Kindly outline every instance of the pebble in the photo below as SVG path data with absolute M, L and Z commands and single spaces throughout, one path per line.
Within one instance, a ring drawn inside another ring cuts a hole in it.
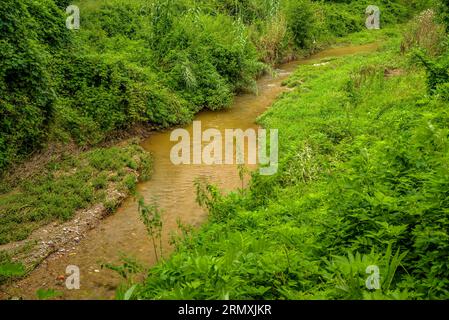
M 329 64 L 329 62 L 325 62 L 323 63 L 319 63 L 313 64 L 314 67 L 323 66 Z
M 65 276 L 63 275 L 61 275 L 57 277 L 56 280 L 60 281 L 64 281 L 65 280 Z

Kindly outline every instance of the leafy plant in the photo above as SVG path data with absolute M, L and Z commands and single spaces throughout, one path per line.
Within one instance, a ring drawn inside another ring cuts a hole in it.
M 61 292 L 57 291 L 53 289 L 38 289 L 36 293 L 37 298 L 40 300 L 49 300 L 57 298 L 62 296 L 64 294 Z
M 142 197 L 138 201 L 138 208 L 140 217 L 146 228 L 147 232 L 151 239 L 156 260 L 158 261 L 163 258 L 162 235 L 163 224 L 162 217 L 162 212 L 156 204 L 147 205 Z
M 397 27 L 377 33 L 363 32 L 346 38 L 361 44 L 379 37 L 386 40 L 385 45 L 376 50 L 325 60 L 326 64 L 301 65 L 287 83 L 301 83 L 283 96 L 257 121 L 265 127 L 279 129 L 280 161 L 278 174 L 267 177 L 253 174 L 248 190 L 225 195 L 217 188 L 203 181 L 196 181 L 197 201 L 209 211 L 210 221 L 179 244 L 171 258 L 151 269 L 145 281 L 136 293 L 135 298 L 152 299 L 445 299 L 449 296 L 447 259 L 448 245 L 448 134 L 449 113 L 446 102 L 437 94 L 429 95 L 425 73 L 400 54 L 401 31 Z M 366 286 L 368 266 L 378 266 L 380 273 L 380 290 L 371 290 Z M 443 77 L 435 82 L 438 89 L 445 85 Z
M 443 85 L 449 82 L 449 57 L 445 56 L 436 60 L 429 57 L 421 51 L 415 51 L 414 56 L 426 69 L 427 73 L 427 79 L 428 89 L 431 94 L 435 93 L 440 85 Z
M 3 251 L 0 251 L 0 284 L 5 283 L 3 282 L 8 282 L 14 279 L 22 276 L 26 274 L 25 266 L 20 262 L 13 262 L 10 256 L 7 252 Z

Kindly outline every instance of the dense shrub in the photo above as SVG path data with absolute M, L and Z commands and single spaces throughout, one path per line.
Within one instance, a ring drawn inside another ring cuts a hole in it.
M 447 0 L 438 0 L 439 6 L 439 12 L 441 19 L 446 25 L 447 28 L 449 28 L 449 4 Z
M 427 56 L 427 54 L 421 51 L 415 51 L 414 55 L 421 63 L 425 68 L 427 72 L 427 80 L 428 90 L 430 94 L 434 94 L 439 90 L 440 86 L 443 86 L 447 83 L 449 83 L 449 55 L 446 54 L 436 59 Z
M 324 7 L 324 13 L 326 25 L 327 30 L 332 30 L 336 35 L 343 36 L 349 33 L 359 31 L 363 28 L 363 11 L 359 10 L 358 14 L 354 14 L 351 9 L 351 5 L 347 5 L 347 10 L 338 10 L 342 6 L 329 5 Z
M 6 0 L 1 2 L 0 7 L 0 104 L 0 171 L 8 165 L 16 157 L 33 151 L 46 135 L 48 122 L 53 111 L 52 106 L 54 95 L 52 91 L 50 77 L 48 70 L 51 58 L 50 52 L 56 48 L 62 46 L 67 39 L 62 14 L 52 1 L 35 1 L 31 0 L 21 1 L 14 1 Z
M 403 52 L 406 52 L 413 48 L 420 48 L 426 50 L 427 53 L 433 57 L 441 55 L 447 47 L 447 44 L 445 40 L 447 37 L 444 26 L 440 23 L 438 23 L 434 10 L 429 9 L 424 11 L 407 24 L 407 28 L 401 48 Z
M 315 21 L 314 12 L 312 8 L 311 2 L 307 0 L 302 1 L 288 1 L 285 8 L 288 26 L 291 33 L 294 44 L 299 48 L 305 48 L 310 47 L 310 43 L 314 40 L 315 26 Z
M 76 55 L 68 54 L 59 58 L 60 63 L 57 75 L 59 75 L 57 91 L 60 96 L 65 98 L 58 101 L 56 110 L 54 126 L 68 131 L 79 142 L 97 143 L 113 130 L 127 128 L 136 123 L 148 121 L 164 127 L 188 121 L 191 116 L 185 105 L 186 103 L 167 88 L 159 84 L 154 73 L 126 61 L 117 56 L 92 54 L 84 55 L 77 53 Z

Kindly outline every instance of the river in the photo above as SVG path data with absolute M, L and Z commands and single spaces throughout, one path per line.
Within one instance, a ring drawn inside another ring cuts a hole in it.
M 50 288 L 63 292 L 63 299 L 112 299 L 121 280 L 115 272 L 101 268 L 102 263 L 118 263 L 122 253 L 135 258 L 147 266 L 156 263 L 151 243 L 143 225 L 139 218 L 136 200 L 130 196 L 114 214 L 108 217 L 96 228 L 88 232 L 83 240 L 65 256 L 53 256 L 38 267 L 27 277 L 7 289 L 10 294 L 28 299 L 36 298 L 36 291 L 40 288 Z M 156 202 L 164 212 L 163 219 L 163 246 L 166 257 L 171 252 L 170 234 L 178 229 L 177 220 L 195 227 L 201 226 L 207 219 L 207 213 L 196 204 L 193 183 L 196 177 L 205 178 L 217 185 L 223 190 L 228 191 L 241 187 L 237 165 L 173 165 L 170 159 L 170 150 L 176 142 L 170 142 L 170 131 L 153 134 L 142 143 L 143 148 L 152 153 L 154 158 L 154 173 L 151 179 L 138 185 L 138 192 L 145 198 L 146 202 Z M 328 49 L 308 58 L 302 59 L 279 66 L 275 76 L 267 75 L 258 80 L 258 94 L 242 94 L 235 97 L 232 108 L 221 111 L 207 111 L 199 113 L 194 120 L 202 122 L 202 129 L 215 128 L 222 132 L 226 129 L 240 128 L 244 130 L 258 127 L 255 123 L 256 118 L 272 105 L 278 95 L 288 89 L 280 85 L 299 65 L 312 63 L 326 57 L 334 57 L 376 50 L 377 44 L 354 46 Z M 63 276 L 68 265 L 79 266 L 81 274 L 81 290 L 66 290 L 63 281 L 57 279 Z M 192 133 L 192 125 L 185 128 Z

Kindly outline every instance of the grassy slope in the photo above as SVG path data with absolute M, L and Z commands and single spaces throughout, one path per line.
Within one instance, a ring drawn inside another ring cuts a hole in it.
M 21 182 L 7 193 L 0 195 L 0 244 L 26 239 L 31 232 L 41 226 L 56 220 L 68 220 L 75 214 L 76 210 L 84 209 L 99 203 L 104 203 L 107 209 L 113 210 L 118 204 L 108 202 L 108 191 L 115 190 L 128 194 L 136 186 L 138 176 L 145 178 L 149 176 L 151 169 L 150 155 L 139 146 L 134 143 L 123 147 L 99 148 L 76 155 L 71 155 L 60 161 L 51 162 L 40 172 L 31 178 Z
M 399 54 L 400 29 L 386 31 L 375 36 L 387 36 L 386 43 L 379 52 L 335 59 L 323 67 L 301 66 L 288 82 L 296 90 L 283 96 L 259 120 L 266 128 L 279 128 L 281 161 L 280 171 L 275 177 L 254 177 L 252 185 L 245 195 L 211 196 L 210 222 L 199 231 L 188 236 L 169 260 L 151 270 L 147 279 L 139 288 L 136 297 L 151 299 L 224 299 L 292 299 L 325 298 L 353 299 L 370 298 L 447 298 L 448 271 L 445 254 L 448 248 L 447 220 L 448 196 L 448 104 L 426 97 L 425 74 L 409 64 L 407 58 Z M 380 266 L 382 291 L 370 292 L 365 288 L 366 268 L 370 265 Z M 373 38 L 374 33 L 363 32 L 341 41 L 362 43 Z

